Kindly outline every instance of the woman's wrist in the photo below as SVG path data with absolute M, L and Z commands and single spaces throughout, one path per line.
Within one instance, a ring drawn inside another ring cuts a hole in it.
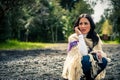
M 77 33 L 78 36 L 82 34 L 83 33 Z

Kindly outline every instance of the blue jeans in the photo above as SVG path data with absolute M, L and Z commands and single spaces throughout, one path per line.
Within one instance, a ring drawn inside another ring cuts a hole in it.
M 83 73 L 85 74 L 86 80 L 94 80 L 95 76 L 96 78 L 97 74 L 96 77 L 95 75 L 93 79 L 92 77 L 91 76 L 91 71 L 90 73 L 91 69 L 92 66 L 90 60 L 89 62 L 90 58 L 89 55 L 85 55 L 84 57 L 83 55 L 83 58 L 81 62 L 82 64 Z M 97 64 L 101 69 L 97 71 L 98 74 L 102 71 L 104 70 L 107 65 L 108 62 L 107 62 L 106 58 L 103 57 L 102 59 L 102 63 L 99 63 Z

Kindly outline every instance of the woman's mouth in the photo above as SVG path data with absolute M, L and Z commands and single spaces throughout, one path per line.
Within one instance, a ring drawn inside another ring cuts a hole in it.
M 87 30 L 85 29 L 80 30 L 83 32 L 84 32 Z

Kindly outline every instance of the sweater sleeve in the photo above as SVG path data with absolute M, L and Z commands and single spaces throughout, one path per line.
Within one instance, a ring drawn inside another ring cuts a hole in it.
M 83 37 L 83 35 L 79 35 L 79 49 L 81 54 L 83 55 L 87 55 L 88 53 L 87 47 L 85 41 Z

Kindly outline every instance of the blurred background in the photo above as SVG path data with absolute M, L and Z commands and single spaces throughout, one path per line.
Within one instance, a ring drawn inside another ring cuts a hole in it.
M 68 36 L 74 32 L 73 30 L 73 26 L 75 21 L 81 13 L 87 13 L 91 15 L 92 15 L 93 18 L 95 23 L 96 23 L 96 31 L 100 36 L 102 40 L 107 41 L 115 41 L 120 42 L 120 0 L 0 0 L 0 42 L 6 42 L 10 40 L 14 40 L 26 42 L 48 42 L 52 43 L 61 42 L 67 42 L 67 40 Z

